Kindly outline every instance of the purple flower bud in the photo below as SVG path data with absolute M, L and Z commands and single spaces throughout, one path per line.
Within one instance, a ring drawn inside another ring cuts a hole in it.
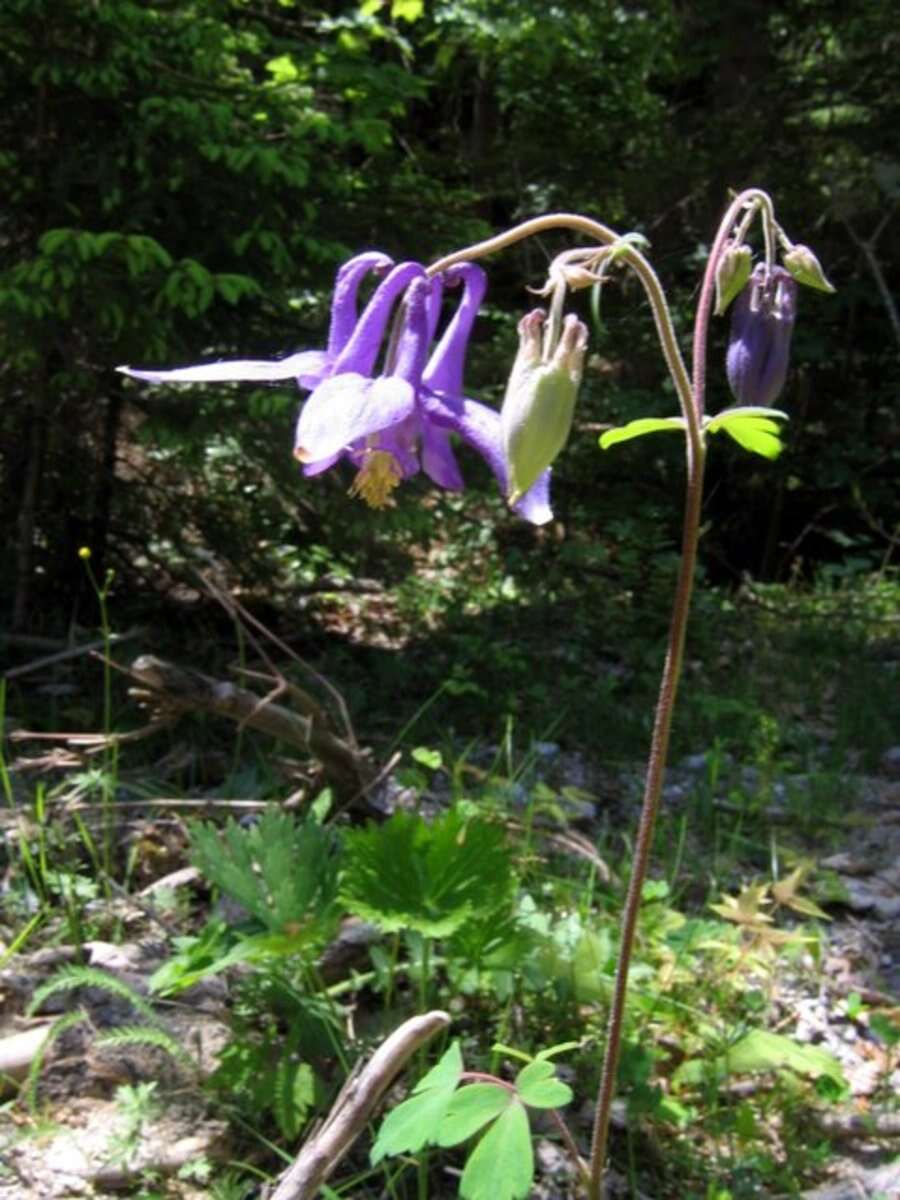
M 784 385 L 788 367 L 791 336 L 796 312 L 797 285 L 789 272 L 780 267 L 766 268 L 765 264 L 759 264 L 753 271 L 750 279 L 734 303 L 730 341 L 727 353 L 726 368 L 730 388 L 738 404 L 771 407 Z

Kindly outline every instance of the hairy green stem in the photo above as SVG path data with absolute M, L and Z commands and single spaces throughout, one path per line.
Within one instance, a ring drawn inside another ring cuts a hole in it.
M 699 538 L 705 453 L 701 445 L 696 454 L 689 437 L 687 443 L 687 476 L 681 558 L 669 634 L 669 638 L 657 705 L 648 763 L 643 802 L 621 926 L 620 944 L 607 1031 L 606 1046 L 595 1113 L 591 1155 L 591 1172 L 588 1200 L 601 1200 L 609 1124 L 616 1079 L 626 1001 L 627 983 L 642 895 L 659 807 L 675 703 L 681 671 Z

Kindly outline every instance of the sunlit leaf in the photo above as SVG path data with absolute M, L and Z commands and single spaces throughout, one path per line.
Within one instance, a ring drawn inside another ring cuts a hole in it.
M 384 1156 L 416 1152 L 435 1139 L 457 1087 L 462 1069 L 462 1060 L 458 1042 L 454 1041 L 439 1061 L 415 1087 L 411 1096 L 386 1115 L 370 1154 L 372 1166 L 377 1165 Z
M 708 421 L 705 427 L 708 432 L 713 433 L 723 430 L 745 449 L 771 459 L 776 458 L 783 449 L 778 421 L 787 419 L 787 415 L 778 410 L 749 406 L 741 408 L 727 410 Z
M 522 1200 L 529 1195 L 533 1179 L 534 1163 L 529 1124 L 525 1108 L 516 1098 L 511 1097 L 509 1105 L 482 1138 L 468 1159 L 460 1184 L 459 1194 L 462 1200 Z
M 513 1095 L 509 1089 L 490 1082 L 478 1082 L 462 1087 L 454 1093 L 437 1133 L 436 1144 L 446 1147 L 455 1146 L 473 1135 L 501 1113 L 509 1104 Z
M 515 1084 L 521 1100 L 527 1105 L 538 1108 L 554 1108 L 570 1103 L 573 1094 L 571 1088 L 556 1077 L 554 1064 L 545 1059 L 537 1059 L 522 1069 L 516 1077 Z
M 346 833 L 346 867 L 341 895 L 350 911 L 390 933 L 409 928 L 429 937 L 446 937 L 459 929 L 470 919 L 495 910 L 511 898 L 512 871 L 503 831 L 499 826 L 476 820 L 467 821 L 455 810 L 428 824 L 419 815 L 400 810 L 387 823 Z
M 424 11 L 424 0 L 393 0 L 391 7 L 391 16 L 393 20 L 402 19 L 409 22 L 413 22 L 419 19 L 422 15 Z
M 840 1084 L 845 1083 L 844 1073 L 840 1063 L 834 1055 L 819 1047 L 798 1043 L 783 1035 L 758 1028 L 749 1032 L 729 1048 L 724 1060 L 728 1070 L 735 1073 L 750 1073 L 788 1068 L 801 1074 L 815 1078 L 825 1075 Z
M 602 434 L 599 440 L 600 447 L 605 450 L 617 444 L 655 432 L 685 429 L 684 419 L 678 416 L 669 418 L 643 418 L 632 421 L 624 426 L 608 430 Z

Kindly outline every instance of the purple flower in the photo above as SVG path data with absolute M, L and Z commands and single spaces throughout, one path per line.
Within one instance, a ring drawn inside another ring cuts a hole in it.
M 375 507 L 385 507 L 398 483 L 422 470 L 440 487 L 460 491 L 464 483 L 450 442 L 453 434 L 482 454 L 492 469 L 505 496 L 510 491 L 498 411 L 463 396 L 463 368 L 469 336 L 485 290 L 485 273 L 473 264 L 461 264 L 432 279 L 421 265 L 410 261 L 393 267 L 376 289 L 360 315 L 356 307 L 360 282 L 368 271 L 384 272 L 391 260 L 373 252 L 351 260 L 339 271 L 333 303 L 328 345 L 325 351 L 304 351 L 276 361 L 235 360 L 163 371 L 118 370 L 148 382 L 220 382 L 230 380 L 274 381 L 292 378 L 311 391 L 297 422 L 294 453 L 307 476 L 318 475 L 346 457 L 358 470 L 349 492 Z M 549 504 L 549 470 L 512 507 L 527 520 L 540 525 L 553 517 Z M 439 321 L 443 283 L 465 285 L 460 303 L 429 358 L 429 350 Z M 377 376 L 374 370 L 384 347 L 384 358 Z
M 796 313 L 797 285 L 789 272 L 780 267 L 767 268 L 763 263 L 754 268 L 748 282 L 735 301 L 732 318 L 731 337 L 727 353 L 726 368 L 730 388 L 738 404 L 771 407 L 784 385 L 788 367 L 791 336 Z
M 392 259 L 380 252 L 366 252 L 351 259 L 339 269 L 332 301 L 328 342 L 325 350 L 302 351 L 278 360 L 229 360 L 158 371 L 133 369 L 123 365 L 116 369 L 123 374 L 152 383 L 181 383 L 240 381 L 271 382 L 294 378 L 303 387 L 313 387 L 330 373 L 340 353 L 351 337 L 357 325 L 357 298 L 360 285 L 365 275 L 370 272 L 383 273 L 391 264 Z
M 446 284 L 464 283 L 463 298 L 435 349 L 425 362 L 437 319 L 442 281 L 428 278 L 418 264 L 403 264 L 383 282 L 336 364 L 334 374 L 317 387 L 301 412 L 297 427 L 295 453 L 307 474 L 317 474 L 347 456 L 359 469 L 350 491 L 374 507 L 386 506 L 396 485 L 423 469 L 438 486 L 459 491 L 464 485 L 449 436 L 455 434 L 485 457 L 505 492 L 508 485 L 498 412 L 463 395 L 462 382 L 467 341 L 485 290 L 485 273 L 474 264 L 461 264 L 445 273 Z M 382 373 L 372 379 L 373 346 L 376 351 L 385 333 L 389 310 L 376 304 L 380 292 L 387 296 L 402 271 L 414 275 L 404 297 L 400 330 Z M 516 511 L 534 523 L 542 523 L 552 517 L 548 502 L 549 472 L 516 506 Z
M 474 264 L 462 263 L 444 272 L 447 284 L 464 283 L 464 294 L 455 314 L 427 365 L 423 379 L 422 405 L 432 431 L 431 455 L 436 459 L 453 454 L 438 435 L 450 430 L 481 454 L 493 471 L 504 497 L 509 493 L 509 477 L 501 427 L 500 412 L 463 395 L 463 375 L 465 352 L 472 326 L 486 288 L 486 278 L 481 268 Z M 520 516 L 534 524 L 543 524 L 552 519 L 549 497 L 550 471 L 546 469 L 512 507 Z

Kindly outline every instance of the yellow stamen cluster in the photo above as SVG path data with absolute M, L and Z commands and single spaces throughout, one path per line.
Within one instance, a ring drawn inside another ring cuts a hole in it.
M 391 503 L 391 493 L 401 481 L 402 473 L 398 463 L 390 452 L 382 450 L 368 450 L 365 455 L 363 462 L 348 492 L 351 497 L 361 497 L 371 508 L 378 509 L 386 507 Z

